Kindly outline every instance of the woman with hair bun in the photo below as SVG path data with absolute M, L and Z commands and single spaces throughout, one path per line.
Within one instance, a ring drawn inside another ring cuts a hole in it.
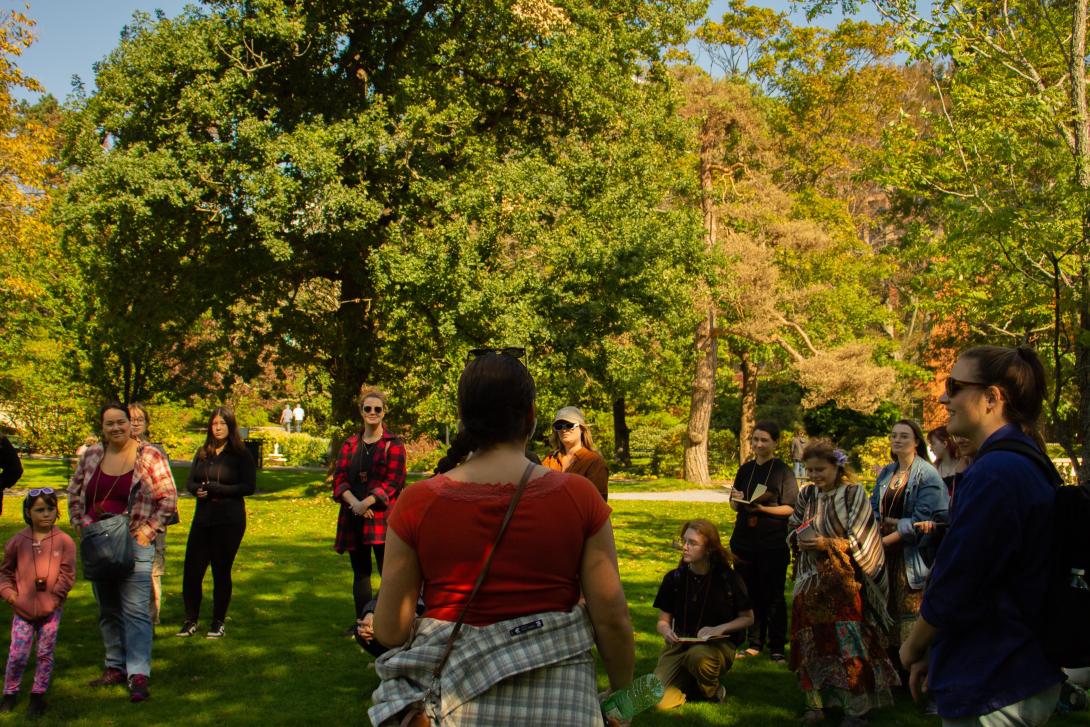
M 1056 705 L 1064 675 L 1046 655 L 1038 633 L 1046 626 L 1043 617 L 1052 565 L 1057 474 L 1047 456 L 1037 424 L 1046 394 L 1045 370 L 1033 349 L 980 346 L 962 352 L 952 367 L 940 403 L 947 407 L 949 433 L 968 439 L 968 450 L 975 451 L 974 462 L 959 483 L 947 531 L 939 549 L 921 605 L 920 617 L 900 649 L 901 662 L 909 671 L 914 697 L 925 680 L 945 725 L 1045 725 Z
M 888 584 L 880 534 L 863 488 L 847 481 L 847 456 L 826 440 L 816 440 L 805 447 L 804 458 L 807 474 L 814 485 L 800 491 L 794 514 L 790 517 L 788 541 L 797 553 L 791 634 L 790 667 L 797 672 L 808 705 L 801 721 L 807 725 L 824 721 L 824 707 L 839 706 L 845 712 L 841 727 L 860 727 L 871 710 L 893 704 L 891 688 L 901 682 L 886 652 L 885 631 L 892 623 L 887 610 Z
M 553 420 L 550 441 L 554 449 L 541 463 L 552 470 L 582 475 L 592 482 L 605 500 L 608 500 L 608 467 L 604 459 L 594 446 L 592 437 L 580 408 L 569 406 L 559 410 Z
M 372 600 L 371 574 L 372 570 L 372 551 L 380 578 L 383 571 L 388 515 L 405 485 L 406 467 L 406 450 L 401 440 L 383 425 L 389 409 L 386 393 L 366 387 L 359 396 L 359 408 L 363 423 L 361 430 L 347 439 L 342 447 L 332 481 L 332 497 L 340 506 L 334 547 L 337 553 L 348 552 L 353 573 L 354 623 L 347 632 L 354 635 L 368 603 Z
M 632 683 L 634 662 L 633 632 L 619 576 L 609 508 L 591 482 L 582 476 L 554 471 L 526 459 L 524 446 L 536 427 L 534 378 L 520 360 L 522 348 L 472 350 L 458 385 L 459 431 L 434 477 L 414 484 L 403 493 L 391 517 L 386 542 L 386 570 L 374 617 L 374 638 L 392 650 L 375 662 L 381 682 L 368 713 L 373 725 L 397 724 L 416 703 L 434 719 L 441 712 L 443 725 L 601 726 L 593 645 L 601 653 L 611 691 Z M 416 604 L 420 595 L 427 607 L 422 618 L 416 620 Z M 509 526 L 498 542 L 501 524 L 510 511 Z M 454 642 L 451 635 L 458 621 L 464 624 Z M 451 642 L 446 662 L 439 657 Z

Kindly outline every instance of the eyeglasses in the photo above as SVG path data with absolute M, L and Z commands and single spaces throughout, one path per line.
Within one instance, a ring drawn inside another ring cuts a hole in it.
M 372 413 L 381 414 L 383 411 L 383 406 L 379 405 L 380 406 L 362 406 L 361 409 L 364 413 Z
M 36 497 L 40 495 L 45 495 L 54 494 L 54 488 L 37 488 L 29 490 L 28 496 L 32 497 Z
M 952 398 L 966 388 L 972 387 L 986 389 L 991 385 L 984 383 L 958 380 L 951 376 L 946 379 L 945 386 L 945 392 L 947 396 Z
M 563 420 L 557 420 L 552 425 L 553 430 L 557 432 L 568 431 L 579 426 L 579 425 L 572 422 L 567 421 Z
M 505 355 L 520 359 L 525 355 L 526 349 L 522 347 L 505 347 L 503 348 L 475 348 L 470 350 L 468 356 L 470 360 L 489 354 Z

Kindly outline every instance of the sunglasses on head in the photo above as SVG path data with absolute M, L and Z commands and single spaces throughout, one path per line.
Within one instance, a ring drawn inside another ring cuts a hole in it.
M 54 494 L 54 488 L 37 488 L 29 490 L 28 495 L 31 497 L 36 497 L 40 495 L 45 495 Z
M 959 380 L 951 376 L 946 379 L 945 386 L 945 392 L 948 397 L 952 397 L 959 393 L 966 388 L 974 387 L 984 389 L 988 388 L 990 385 L 979 382 L 965 381 Z
M 552 425 L 553 430 L 558 432 L 570 430 L 579 426 L 579 425 L 568 421 L 562 420 L 557 420 Z
M 506 347 L 502 348 L 475 348 L 470 350 L 468 355 L 469 359 L 474 359 L 489 354 L 505 355 L 520 359 L 525 355 L 525 348 L 521 347 Z
M 361 410 L 365 413 L 372 413 L 381 414 L 383 411 L 383 406 L 379 405 L 373 406 L 366 405 L 361 407 Z

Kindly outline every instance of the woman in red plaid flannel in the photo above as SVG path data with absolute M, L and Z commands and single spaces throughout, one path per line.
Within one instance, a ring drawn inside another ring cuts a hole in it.
M 359 433 L 348 438 L 341 450 L 333 479 L 333 499 L 341 505 L 338 518 L 335 547 L 338 554 L 348 551 L 353 571 L 353 594 L 356 618 L 360 618 L 373 595 L 370 582 L 373 550 L 380 578 L 383 565 L 387 515 L 405 483 L 406 454 L 403 442 L 383 427 L 383 421 L 388 410 L 386 394 L 376 390 L 364 390 L 360 398 L 360 410 L 363 420 L 363 428 Z M 356 626 L 352 625 L 349 633 L 355 633 Z

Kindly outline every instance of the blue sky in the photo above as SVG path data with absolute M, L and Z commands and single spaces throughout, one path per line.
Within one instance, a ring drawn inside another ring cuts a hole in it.
M 31 0 L 28 15 L 38 22 L 35 30 L 37 40 L 18 61 L 20 68 L 43 84 L 46 90 L 62 100 L 70 93 L 72 75 L 78 75 L 90 91 L 94 86 L 93 64 L 107 55 L 118 43 L 121 30 L 130 21 L 134 11 L 141 10 L 151 13 L 160 8 L 169 16 L 177 15 L 188 3 L 184 0 Z M 15 0 L 0 0 L 0 6 L 4 11 L 23 10 L 25 3 Z M 789 7 L 789 0 L 755 0 L 756 4 L 785 9 Z M 709 16 L 718 18 L 727 4 L 727 0 L 713 0 Z M 803 22 L 800 15 L 795 22 Z M 16 96 L 27 97 L 25 93 Z

